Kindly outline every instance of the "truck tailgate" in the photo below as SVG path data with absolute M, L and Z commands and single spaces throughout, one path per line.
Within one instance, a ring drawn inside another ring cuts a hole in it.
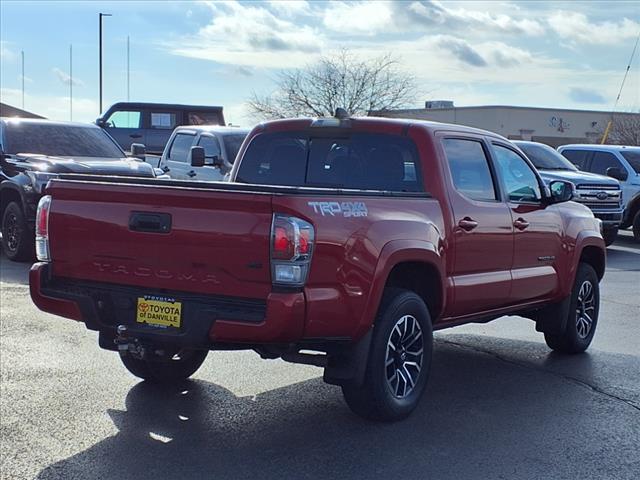
M 140 286 L 154 291 L 167 290 L 231 296 L 241 291 L 246 298 L 265 299 L 271 290 L 270 257 L 270 232 L 272 216 L 271 193 L 242 192 L 154 185 L 83 182 L 68 180 L 53 180 L 46 191 L 53 196 L 49 224 L 54 277 L 97 281 L 122 285 Z

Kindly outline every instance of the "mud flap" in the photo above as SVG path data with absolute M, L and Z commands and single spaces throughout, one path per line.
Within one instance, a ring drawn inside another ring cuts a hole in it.
M 536 331 L 557 335 L 561 334 L 565 331 L 571 302 L 571 295 L 568 295 L 565 299 L 557 303 L 549 305 L 535 312 L 536 313 L 532 316 L 536 323 Z
M 370 329 L 361 339 L 349 348 L 338 354 L 333 354 L 329 356 L 328 363 L 325 368 L 323 378 L 324 382 L 334 385 L 343 385 L 347 383 L 358 386 L 362 385 L 364 379 L 372 337 L 373 329 Z

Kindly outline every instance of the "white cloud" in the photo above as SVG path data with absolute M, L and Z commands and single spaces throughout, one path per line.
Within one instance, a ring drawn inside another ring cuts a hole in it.
M 85 84 L 81 80 L 76 78 L 72 78 L 69 74 L 59 68 L 55 67 L 51 70 L 55 75 L 63 84 L 68 86 L 71 84 L 74 86 L 82 86 Z
M 306 15 L 311 13 L 311 7 L 308 1 L 302 0 L 272 0 L 268 2 L 271 7 L 278 12 L 283 13 L 286 17 L 291 17 L 299 15 Z
M 545 31 L 544 27 L 536 20 L 528 18 L 516 9 L 508 9 L 517 12 L 523 18 L 516 18 L 503 13 L 492 13 L 481 3 L 467 3 L 457 8 L 452 8 L 447 4 L 436 1 L 415 1 L 411 2 L 399 2 L 394 4 L 399 25 L 403 24 L 414 27 L 437 26 L 455 30 L 464 29 L 481 32 L 506 33 L 534 36 L 542 35 Z
M 224 3 L 208 3 L 213 13 L 211 23 L 200 29 L 197 33 L 166 44 L 172 53 L 189 57 L 212 60 L 223 63 L 248 66 L 279 67 L 289 67 L 303 65 L 310 57 L 320 52 L 325 39 L 316 28 L 280 18 L 268 9 L 258 4 L 242 4 L 234 1 Z
M 9 47 L 9 42 L 2 40 L 0 40 L 0 57 L 4 61 L 12 61 L 16 59 L 17 58 L 17 54 Z
M 341 2 L 333 2 L 325 9 L 323 17 L 323 24 L 328 28 L 337 32 L 341 32 L 346 34 L 363 33 L 372 35 L 377 32 L 390 28 L 392 23 L 393 7 L 391 3 L 382 1 Z
M 619 44 L 625 40 L 635 38 L 640 30 L 640 23 L 626 18 L 616 21 L 591 22 L 585 14 L 577 12 L 561 11 L 557 11 L 549 16 L 548 23 L 558 36 L 573 43 L 598 44 Z

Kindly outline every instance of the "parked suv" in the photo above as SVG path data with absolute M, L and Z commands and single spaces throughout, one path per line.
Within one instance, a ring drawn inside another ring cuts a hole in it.
M 613 178 L 603 175 L 589 173 L 581 171 L 563 156 L 551 147 L 542 143 L 526 141 L 513 141 L 527 156 L 538 170 L 542 178 L 548 183 L 554 180 L 566 180 L 572 182 L 576 187 L 576 192 L 573 200 L 582 203 L 591 209 L 595 216 L 603 222 L 603 236 L 607 246 L 613 244 L 617 236 L 618 229 L 622 221 L 623 213 L 622 193 L 619 182 Z
M 160 160 L 159 166 L 170 178 L 188 180 L 221 181 L 227 178 L 242 143 L 250 130 L 234 127 L 210 126 L 200 126 L 180 127 L 176 128 L 168 142 Z
M 263 357 L 324 367 L 324 381 L 341 386 L 347 404 L 357 415 L 380 420 L 398 420 L 411 414 L 427 386 L 433 347 L 432 331 L 471 322 L 484 322 L 506 315 L 520 315 L 534 320 L 550 348 L 562 353 L 582 353 L 591 343 L 599 317 L 599 283 L 605 271 L 605 248 L 598 221 L 587 207 L 571 201 L 573 184 L 556 179 L 547 186 L 526 157 L 504 137 L 481 130 L 426 121 L 376 118 L 349 118 L 341 111 L 338 118 L 278 120 L 257 125 L 244 143 L 231 172 L 231 182 L 192 182 L 173 180 L 51 181 L 39 206 L 37 241 L 39 261 L 30 272 L 30 290 L 34 303 L 43 310 L 79 321 L 98 333 L 99 346 L 118 352 L 125 367 L 134 375 L 152 382 L 179 382 L 195 373 L 211 350 L 253 349 Z
M 0 226 L 3 250 L 9 259 L 18 261 L 34 258 L 34 229 L 36 208 L 44 187 L 50 179 L 61 173 L 77 173 L 95 175 L 122 175 L 132 177 L 155 177 L 154 168 L 136 158 L 129 158 L 109 135 L 95 125 L 44 120 L 0 118 Z
M 640 241 L 640 147 L 608 145 L 580 144 L 559 146 L 558 151 L 576 165 L 580 170 L 609 176 L 619 180 L 622 188 L 624 211 L 621 228 L 633 227 L 635 240 Z
M 222 106 L 205 106 L 131 102 L 120 102 L 111 106 L 101 117 L 96 120 L 96 124 L 106 130 L 118 143 L 126 151 L 130 151 L 132 143 L 143 143 L 146 147 L 147 153 L 160 155 L 164 148 L 175 127 L 183 125 L 225 125 Z

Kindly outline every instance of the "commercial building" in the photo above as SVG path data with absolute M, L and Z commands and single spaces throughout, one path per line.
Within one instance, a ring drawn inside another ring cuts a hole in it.
M 470 126 L 492 131 L 510 139 L 538 141 L 554 147 L 570 143 L 595 143 L 600 139 L 611 117 L 611 112 L 590 110 L 582 110 L 524 107 L 514 106 L 484 106 L 454 107 L 452 101 L 427 101 L 424 108 L 369 112 L 373 116 L 419 119 Z M 640 120 L 640 113 L 616 113 L 616 117 L 634 117 Z
M 40 116 L 31 112 L 26 111 L 10 105 L 4 103 L 0 103 L 0 117 L 16 117 L 27 118 L 44 119 L 45 117 Z

